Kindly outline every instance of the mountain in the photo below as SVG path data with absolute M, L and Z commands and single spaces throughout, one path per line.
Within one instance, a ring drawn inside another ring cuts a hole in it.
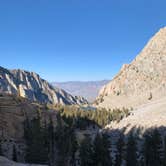
M 128 107 L 132 106 L 134 110 L 124 109 L 109 109 L 97 108 L 93 111 L 88 111 L 81 110 L 81 107 L 73 106 L 57 106 L 50 110 L 41 103 L 46 103 L 77 104 L 76 101 L 85 100 L 80 97 L 74 97 L 62 90 L 54 87 L 34 73 L 21 70 L 8 70 L 1 67 L 0 70 L 0 159 L 0 165 L 5 166 L 10 165 L 21 166 L 25 166 L 30 164 L 18 164 L 21 163 L 28 163 L 41 164 L 53 166 L 58 165 L 68 166 L 75 165 L 125 165 L 123 166 L 132 165 L 165 165 L 166 153 L 166 94 L 165 84 L 166 48 L 166 28 L 159 31 L 149 42 L 142 52 L 136 58 L 130 65 L 124 65 L 118 75 L 107 85 L 103 87 L 96 101 L 99 107 Z M 58 100 L 53 100 L 55 94 Z M 38 101 L 39 103 L 32 101 Z
M 73 95 L 78 96 L 82 96 L 88 100 L 89 102 L 93 102 L 97 96 L 99 92 L 99 91 L 101 88 L 102 87 L 110 81 L 106 80 L 103 80 L 101 81 L 90 81 L 84 82 L 78 81 L 62 82 L 55 82 L 51 84 L 55 86 L 56 87 L 58 87 L 63 89 Z
M 137 57 L 129 64 L 125 64 L 120 71 L 115 77 L 114 79 L 101 89 L 98 98 L 97 96 L 96 104 L 100 107 L 105 107 L 109 108 L 116 107 L 136 107 L 143 104 L 162 98 L 166 96 L 166 27 L 161 29 L 156 33 Z
M 3 93 L 12 94 L 27 98 L 32 101 L 36 101 L 40 103 L 63 104 L 61 105 L 65 105 L 86 104 L 89 103 L 82 97 L 74 97 L 68 93 L 61 89 L 57 88 L 55 88 L 51 85 L 45 80 L 41 78 L 40 77 L 39 75 L 33 72 L 30 72 L 18 69 L 19 70 L 9 70 L 2 67 L 0 67 L 0 93 Z

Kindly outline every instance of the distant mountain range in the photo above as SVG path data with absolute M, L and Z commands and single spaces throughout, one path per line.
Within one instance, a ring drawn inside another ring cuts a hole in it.
M 78 81 L 62 82 L 53 82 L 52 85 L 54 85 L 56 87 L 64 89 L 64 90 L 73 95 L 78 96 L 82 96 L 88 100 L 88 101 L 93 102 L 97 96 L 99 92 L 99 91 L 103 86 L 109 82 L 109 80 L 103 80 L 101 81 L 90 81 L 84 82 Z
M 45 80 L 43 79 L 37 74 L 36 73 L 18 69 L 19 70 L 9 70 L 2 67 L 0 67 L 0 93 L 12 94 L 26 98 L 27 98 L 32 101 L 36 101 L 40 103 L 63 104 L 61 105 L 80 105 L 89 103 L 82 97 L 77 96 L 73 96 L 63 90 L 59 88 L 54 87 Z

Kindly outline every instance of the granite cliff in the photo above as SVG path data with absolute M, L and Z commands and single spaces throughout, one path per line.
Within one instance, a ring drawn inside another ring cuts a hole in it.
M 120 71 L 113 80 L 101 89 L 98 97 L 96 101 L 96 104 L 101 107 L 105 107 L 109 108 L 116 107 L 136 107 L 143 104 L 159 99 L 166 96 L 166 28 L 162 28 L 156 33 L 137 57 L 129 64 L 124 65 Z
M 88 104 L 87 100 L 81 97 L 75 97 L 71 95 L 63 90 L 58 88 L 55 88 L 51 85 L 45 80 L 41 78 L 40 77 L 39 75 L 33 72 L 30 72 L 18 69 L 19 70 L 9 70 L 2 67 L 0 67 L 0 93 L 12 94 L 27 98 L 32 101 L 36 101 L 40 103 L 63 104 L 62 105 L 77 105 Z

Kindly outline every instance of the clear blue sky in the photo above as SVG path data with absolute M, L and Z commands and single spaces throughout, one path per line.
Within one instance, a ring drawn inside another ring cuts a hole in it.
M 44 78 L 50 81 L 84 80 L 93 80 L 110 79 L 117 73 L 123 63 L 129 63 L 140 51 L 152 35 L 160 28 L 166 25 L 166 0 L 0 0 L 0 65 L 7 68 L 20 68 L 37 72 Z

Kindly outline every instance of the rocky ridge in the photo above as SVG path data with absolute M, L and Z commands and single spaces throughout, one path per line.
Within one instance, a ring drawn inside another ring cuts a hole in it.
M 166 27 L 161 29 L 160 29 L 148 43 L 139 55 L 129 64 L 124 65 L 120 71 L 114 79 L 109 83 L 101 89 L 98 97 L 95 103 L 100 107 L 112 108 L 113 107 L 136 107 L 143 104 L 159 99 L 166 96 L 166 39 Z
M 3 93 L 12 94 L 27 98 L 32 101 L 36 101 L 40 103 L 63 104 L 61 105 L 77 105 L 88 104 L 87 100 L 83 98 L 79 97 L 75 97 L 71 95 L 63 90 L 58 88 L 55 88 L 51 85 L 45 80 L 41 78 L 40 77 L 39 75 L 33 72 L 30 72 L 18 69 L 19 70 L 9 70 L 2 67 L 0 67 L 0 93 Z

